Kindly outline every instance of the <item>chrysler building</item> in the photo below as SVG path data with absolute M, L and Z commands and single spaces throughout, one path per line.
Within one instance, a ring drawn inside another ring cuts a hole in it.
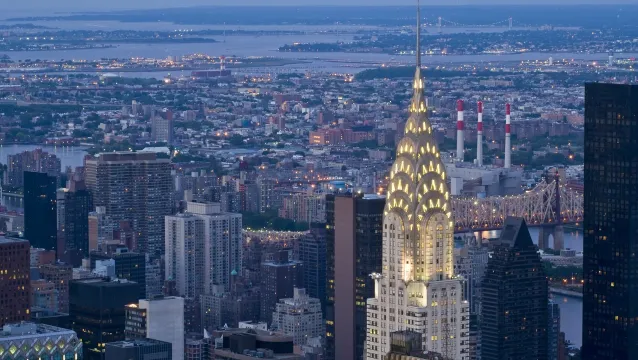
M 454 223 L 446 174 L 427 114 L 427 108 L 424 97 L 424 83 L 421 76 L 420 33 L 420 6 L 417 10 L 417 57 L 416 70 L 413 82 L 413 93 L 403 139 L 398 144 L 395 161 L 391 168 L 384 214 L 383 227 L 382 274 L 371 274 L 375 279 L 375 297 L 367 300 L 367 326 L 366 359 L 384 359 L 390 350 L 390 333 L 402 330 L 410 330 L 423 334 L 423 351 L 439 353 L 447 360 L 468 360 L 469 342 L 469 306 L 463 295 L 463 280 L 453 275 Z

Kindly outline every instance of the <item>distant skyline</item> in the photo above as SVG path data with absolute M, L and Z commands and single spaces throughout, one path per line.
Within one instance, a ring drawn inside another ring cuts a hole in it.
M 332 6 L 408 6 L 413 5 L 417 2 L 413 0 L 304 0 L 301 1 L 295 0 L 184 0 L 178 2 L 174 0 L 120 0 L 98 1 L 68 0 L 57 0 L 54 7 L 50 0 L 26 0 L 16 2 L 6 1 L 2 6 L 3 10 L 8 10 L 24 12 L 32 12 L 42 16 L 42 12 L 95 11 L 123 10 L 134 9 L 165 8 L 203 6 L 315 6 L 319 5 Z M 422 6 L 436 5 L 554 5 L 598 4 L 607 6 L 609 3 L 603 0 L 468 0 L 435 0 L 431 1 L 423 0 Z M 619 5 L 636 4 L 635 0 L 614 0 L 610 3 Z

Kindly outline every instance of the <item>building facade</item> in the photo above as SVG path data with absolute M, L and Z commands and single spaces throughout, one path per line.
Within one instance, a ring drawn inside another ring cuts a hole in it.
M 302 346 L 307 344 L 308 339 L 324 336 L 324 323 L 320 300 L 307 295 L 305 289 L 295 288 L 293 298 L 288 298 L 282 299 L 276 304 L 276 308 L 272 316 L 273 317 L 272 328 L 291 336 L 295 345 Z
M 10 324 L 4 325 L 0 333 L 0 359 L 64 359 L 83 359 L 83 352 L 82 343 L 74 331 L 45 324 L 38 324 L 30 322 L 22 322 L 20 323 Z
M 89 247 L 89 224 L 88 219 L 89 213 L 93 210 L 91 193 L 86 189 L 83 181 L 76 181 L 70 180 L 68 188 L 62 188 L 57 190 L 57 243 L 62 252 L 62 258 L 68 263 L 78 266 L 81 265 L 81 259 L 88 257 L 90 251 L 97 249 Z
M 68 314 L 69 312 L 69 285 L 73 277 L 73 269 L 71 265 L 58 263 L 54 264 L 48 264 L 40 265 L 38 269 L 40 276 L 40 278 L 48 282 L 52 283 L 57 291 L 58 297 L 58 307 L 57 312 Z
M 240 272 L 242 268 L 242 214 L 221 212 L 219 203 L 200 203 L 188 202 L 186 213 L 165 217 L 165 245 L 166 251 L 165 270 L 166 278 L 175 280 L 179 295 L 188 298 L 195 298 L 203 294 L 210 294 L 214 285 L 222 285 L 225 291 L 230 291 L 232 271 Z
M 548 285 L 540 257 L 530 235 L 524 220 L 520 218 L 509 217 L 505 221 L 499 240 L 494 243 L 493 250 L 482 285 L 482 309 L 480 319 L 481 359 L 486 360 L 517 359 L 525 360 L 548 359 Z
M 261 273 L 261 320 L 269 324 L 272 322 L 272 315 L 276 308 L 276 304 L 281 299 L 294 297 L 294 287 L 303 287 L 303 265 L 298 261 L 289 258 L 289 251 L 283 251 L 275 252 L 273 260 L 262 262 Z
M 150 299 L 140 299 L 138 308 L 146 311 L 146 337 L 150 339 L 158 340 L 170 343 L 172 350 L 172 359 L 177 360 L 184 360 L 184 299 L 180 297 L 170 297 L 158 296 Z
M 280 217 L 293 220 L 297 222 L 304 222 L 309 224 L 314 223 L 325 223 L 325 196 L 321 194 L 295 193 L 283 197 L 282 201 L 282 205 L 278 212 Z
M 326 302 L 326 281 L 327 277 L 326 268 L 326 230 L 324 226 L 310 229 L 310 232 L 302 236 L 299 240 L 299 244 L 298 257 L 303 266 L 303 284 L 309 296 L 320 300 L 323 309 Z
M 173 204 L 172 198 L 173 190 L 170 159 L 159 159 L 155 153 L 145 152 L 118 152 L 99 154 L 92 158 L 85 159 L 86 186 L 93 193 L 93 202 L 95 206 L 103 206 L 105 210 L 105 215 L 116 227 L 122 221 L 129 221 L 134 232 L 136 249 L 130 249 L 158 256 L 164 253 L 164 216 L 172 214 Z
M 61 172 L 61 161 L 56 155 L 48 153 L 41 149 L 37 149 L 32 151 L 27 151 L 17 154 L 7 156 L 7 170 L 4 174 L 5 179 L 4 184 L 15 187 L 24 187 L 24 172 L 35 172 L 44 173 L 50 176 L 57 178 Z
M 30 286 L 30 257 L 29 253 L 30 247 L 28 241 L 24 240 L 0 237 L 0 275 L 0 326 L 10 323 L 15 323 L 29 320 Z
M 143 254 L 128 251 L 127 248 L 119 247 L 113 253 L 91 252 L 90 257 L 91 269 L 95 269 L 96 260 L 104 260 L 113 259 L 115 264 L 115 277 L 135 282 L 139 285 L 140 292 L 137 298 L 142 299 L 147 297 L 146 290 L 146 256 Z
M 126 341 L 120 341 L 107 343 L 105 347 L 105 360 L 145 360 L 149 359 L 158 360 L 172 360 L 176 359 L 172 355 L 172 345 L 168 342 L 151 339 L 136 339 L 138 340 Z
M 348 194 L 333 195 L 326 196 L 327 211 L 326 215 L 327 219 L 326 236 L 327 259 L 326 320 L 326 358 L 331 359 L 351 358 L 363 360 L 365 352 L 367 299 L 374 296 L 374 281 L 369 275 L 373 273 L 379 273 L 382 269 L 382 226 L 385 198 L 374 195 Z
M 121 341 L 125 339 L 126 305 L 137 302 L 139 293 L 139 284 L 125 280 L 114 280 L 98 278 L 73 280 L 70 285 L 70 305 L 69 312 L 72 329 L 76 332 L 84 345 L 83 360 L 103 360 L 105 344 L 110 342 Z
M 584 241 L 583 337 L 582 360 L 625 360 L 638 358 L 638 326 L 635 321 L 638 316 L 638 309 L 635 305 L 638 300 L 638 293 L 634 291 L 638 278 L 634 254 L 638 249 L 638 235 L 635 230 L 636 214 L 638 207 L 638 178 L 635 174 L 638 163 L 638 146 L 635 141 L 638 136 L 638 86 L 615 84 L 585 84 L 585 117 L 584 228 Z
M 421 76 L 420 49 L 417 44 L 417 67 L 413 83 L 413 95 L 405 128 L 405 135 L 398 144 L 396 159 L 391 169 L 383 222 L 383 268 L 381 273 L 375 275 L 375 297 L 367 300 L 368 337 L 366 343 L 366 359 L 383 359 L 390 349 L 390 332 L 404 330 L 411 330 L 422 334 L 425 350 L 438 353 L 445 357 L 460 360 L 468 360 L 469 342 L 469 305 L 463 294 L 464 281 L 453 273 L 454 223 L 446 174 L 428 117 L 424 94 L 424 82 Z
M 57 178 L 44 173 L 34 172 L 24 172 L 24 225 L 25 229 L 24 234 L 33 247 L 42 248 L 46 250 L 56 250 L 59 259 L 62 249 L 58 249 L 57 238 L 57 211 L 56 200 Z

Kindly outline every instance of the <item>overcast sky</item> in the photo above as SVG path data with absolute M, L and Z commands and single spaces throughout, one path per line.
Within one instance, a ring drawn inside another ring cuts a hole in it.
M 114 10 L 140 8 L 159 8 L 193 6 L 238 5 L 368 5 L 415 5 L 415 0 L 23 0 L 19 1 L 9 0 L 0 0 L 0 9 L 23 10 L 33 10 L 33 12 L 52 11 Z M 481 4 L 536 4 L 540 3 L 549 4 L 568 4 L 597 3 L 602 4 L 609 3 L 622 4 L 637 3 L 637 0 L 614 0 L 610 1 L 604 0 L 422 0 L 422 5 L 458 5 Z

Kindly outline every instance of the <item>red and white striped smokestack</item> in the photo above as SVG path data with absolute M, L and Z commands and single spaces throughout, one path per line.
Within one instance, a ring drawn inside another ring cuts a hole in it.
M 462 161 L 464 160 L 464 105 L 463 100 L 457 100 L 457 160 Z
M 504 168 L 510 168 L 511 166 L 511 118 L 510 113 L 511 107 L 508 102 L 506 105 L 506 111 L 505 140 L 505 151 Z
M 477 119 L 478 117 L 477 130 L 477 164 L 482 167 L 483 163 L 483 155 L 482 151 L 483 131 L 483 104 L 480 100 L 477 104 L 478 108 L 478 112 Z

